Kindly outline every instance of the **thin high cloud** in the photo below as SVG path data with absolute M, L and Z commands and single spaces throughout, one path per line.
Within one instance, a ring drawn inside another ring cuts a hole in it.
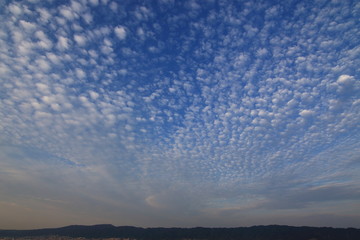
M 348 220 L 349 226 L 357 226 L 356 203 L 359 199 L 359 98 L 359 27 L 358 21 L 360 5 L 350 1 L 280 4 L 243 2 L 235 3 L 216 1 L 157 1 L 153 2 L 69 1 L 59 4 L 20 1 L 8 3 L 1 9 L 0 45 L 1 103 L 0 107 L 1 173 L 0 202 L 3 214 L 12 219 L 5 227 L 36 227 L 72 224 L 110 222 L 118 225 L 165 226 L 187 226 L 200 225 L 225 226 L 280 223 L 305 224 L 309 216 L 317 216 L 315 225 L 324 225 L 329 215 Z M 27 217 L 21 222 L 15 220 L 25 212 Z M 36 222 L 28 222 L 36 213 L 40 216 Z

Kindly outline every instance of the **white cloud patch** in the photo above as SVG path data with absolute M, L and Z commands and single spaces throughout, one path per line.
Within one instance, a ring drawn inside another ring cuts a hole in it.
M 80 46 L 85 46 L 85 45 L 87 41 L 86 37 L 81 35 L 75 35 L 74 38 L 75 42 Z
M 82 14 L 81 16 L 87 24 L 88 24 L 92 23 L 93 19 L 93 15 L 92 17 L 91 13 L 87 13 L 89 12 Z
M 28 22 L 24 20 L 20 20 L 19 22 L 22 27 L 25 31 L 30 32 L 34 31 L 36 28 L 36 24 L 29 22 Z
M 69 7 L 62 7 L 60 10 L 60 14 L 68 20 L 72 21 L 73 20 L 78 17 L 76 13 L 72 11 L 73 10 Z
M 39 66 L 39 68 L 44 71 L 49 71 L 51 68 L 50 64 L 44 59 L 38 59 L 34 62 Z
M 124 40 L 126 38 L 127 34 L 126 29 L 122 26 L 119 26 L 115 27 L 114 31 L 116 36 L 121 40 Z
M 20 15 L 22 12 L 22 10 L 20 6 L 16 4 L 10 4 L 8 7 L 9 11 L 13 14 L 16 15 Z
M 115 12 L 117 12 L 118 8 L 118 4 L 115 2 L 111 2 L 110 5 L 110 9 Z
M 93 91 L 89 91 L 90 97 L 94 100 L 96 100 L 99 96 L 99 94 L 97 92 Z
M 51 40 L 49 40 L 49 39 L 43 31 L 37 31 L 35 34 L 35 36 L 39 39 L 38 46 L 41 48 L 48 50 L 52 48 L 53 46 L 53 44 Z
M 51 15 L 47 10 L 42 8 L 38 8 L 37 11 L 39 12 L 40 16 L 40 21 L 43 23 L 47 23 L 51 17 Z
M 315 115 L 315 112 L 312 110 L 308 110 L 304 109 L 306 110 L 301 110 L 299 114 L 301 114 L 299 115 L 305 118 L 311 117 Z
M 59 49 L 60 50 L 65 50 L 69 48 L 70 44 L 70 42 L 68 38 L 61 36 L 59 36 L 57 44 L 57 46 Z
M 81 69 L 77 68 L 75 71 L 77 77 L 81 79 L 86 77 L 86 73 Z
M 354 79 L 354 77 L 347 75 L 342 75 L 338 78 L 337 82 L 340 84 L 345 85 L 351 85 L 353 83 Z

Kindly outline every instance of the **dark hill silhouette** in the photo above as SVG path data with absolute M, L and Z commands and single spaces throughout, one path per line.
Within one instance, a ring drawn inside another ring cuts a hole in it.
M 125 238 L 149 240 L 167 240 L 194 239 L 241 240 L 360 240 L 360 229 L 351 228 L 309 227 L 299 227 L 272 225 L 268 226 L 239 227 L 237 228 L 205 228 L 201 227 L 191 228 L 142 228 L 127 226 L 116 227 L 110 224 L 103 224 L 90 226 L 74 225 L 58 228 L 53 228 L 29 230 L 0 230 L 0 237 L 21 237 L 52 236 L 80 237 L 89 238 Z

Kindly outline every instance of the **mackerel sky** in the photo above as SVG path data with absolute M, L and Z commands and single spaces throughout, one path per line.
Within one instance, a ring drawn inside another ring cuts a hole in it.
M 0 228 L 18 229 L 104 223 L 149 227 L 160 226 L 167 227 L 222 226 L 227 227 L 272 224 L 349 227 L 360 227 L 360 2 L 347 0 L 275 1 L 158 0 L 140 1 L 85 0 L 75 1 L 15 1 L 1 0 L 0 6 Z

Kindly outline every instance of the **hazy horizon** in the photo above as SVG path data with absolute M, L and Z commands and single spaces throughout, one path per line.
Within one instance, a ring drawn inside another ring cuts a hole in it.
M 170 226 L 166 227 L 160 226 L 143 226 L 121 225 L 116 225 L 109 223 L 96 223 L 94 224 L 77 224 L 65 225 L 48 227 L 28 228 L 16 228 L 8 229 L 0 228 L 0 232 L 2 230 L 16 230 L 14 231 L 21 230 L 19 231 L 26 230 L 33 230 L 52 229 L 56 229 L 60 228 L 78 226 L 95 227 L 101 225 L 111 225 L 114 227 L 131 227 L 147 229 L 156 228 L 164 228 L 168 229 L 175 228 L 189 229 L 198 228 L 246 228 L 266 226 L 270 227 L 273 226 L 295 227 L 306 227 L 323 228 L 321 227 L 330 228 L 337 228 L 344 229 L 351 228 L 360 229 L 360 228 L 356 227 L 335 227 L 323 226 L 301 225 L 297 225 L 275 224 L 265 224 L 267 225 L 260 224 L 258 225 L 240 226 L 189 226 L 185 227 L 181 226 Z
M 108 0 L 48 1 L 31 0 L 27 1 L 1 1 L 0 9 L 0 229 L 27 229 L 109 223 L 116 226 L 163 227 L 232 227 L 273 224 L 299 226 L 360 227 L 360 2 L 347 0 L 289 1 L 154 0 L 150 1 L 127 0 L 121 1 Z

